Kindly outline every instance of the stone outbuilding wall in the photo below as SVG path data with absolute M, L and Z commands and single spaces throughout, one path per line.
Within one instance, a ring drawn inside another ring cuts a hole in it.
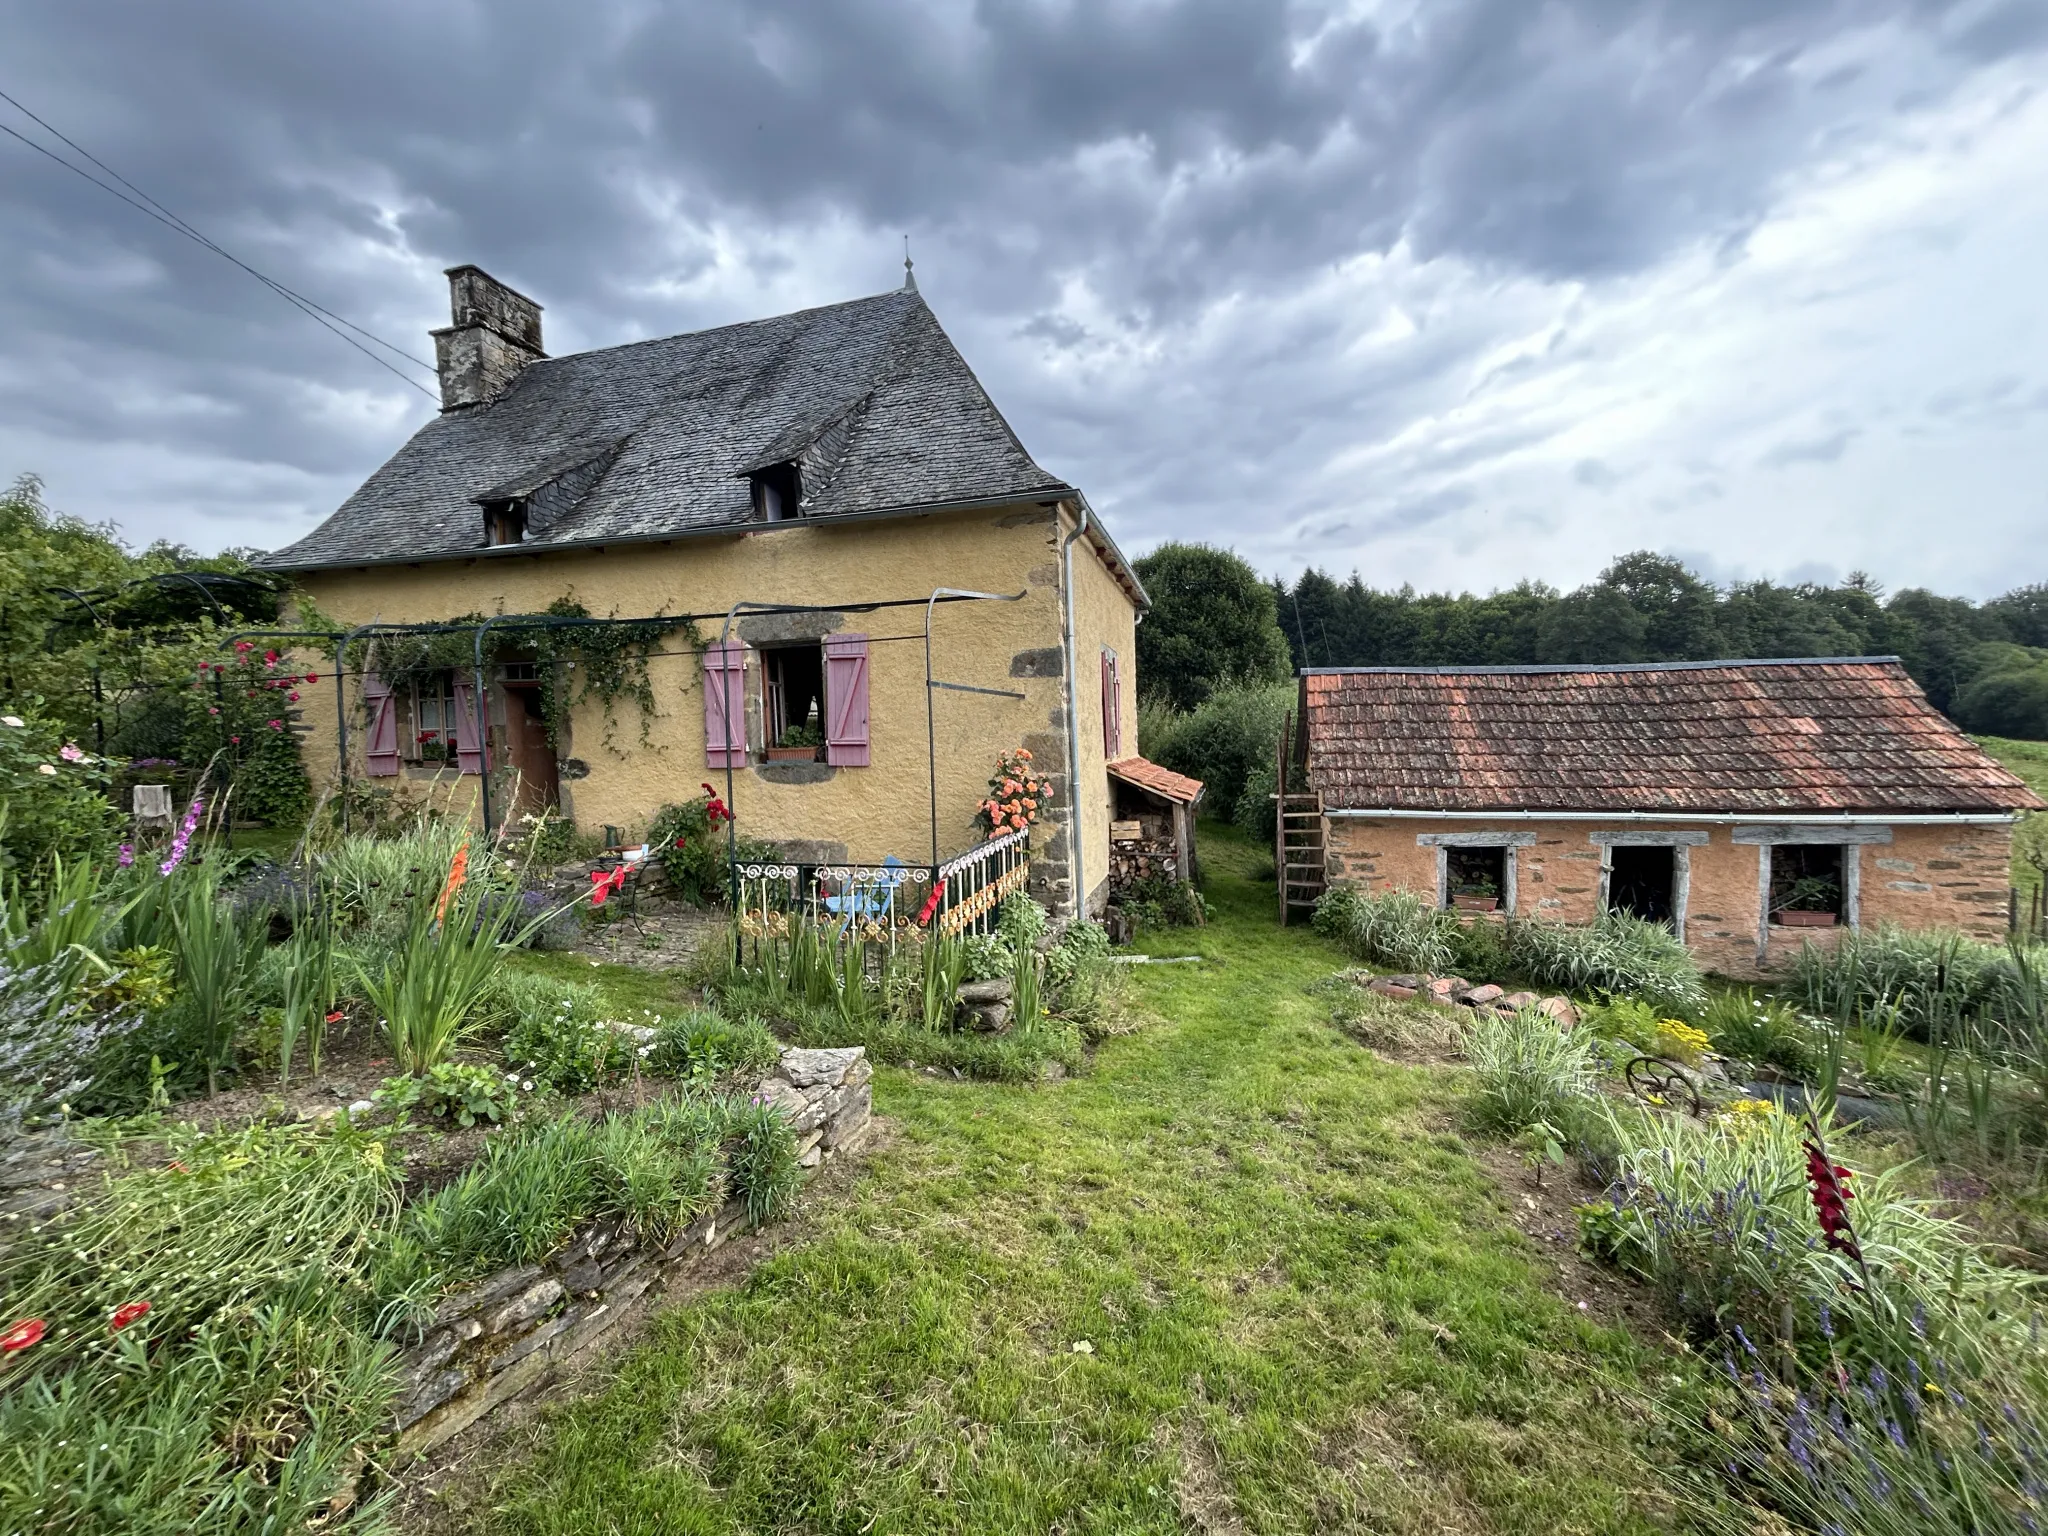
M 423 1340 L 400 1361 L 405 1386 L 394 1420 L 401 1454 L 429 1452 L 514 1397 L 543 1385 L 557 1370 L 753 1224 L 743 1204 L 735 1200 L 695 1221 L 664 1244 L 654 1244 L 621 1220 L 594 1223 L 576 1234 L 562 1249 L 539 1263 L 509 1268 L 443 1300 Z M 801 1165 L 810 1170 L 858 1144 L 870 1123 L 872 1069 L 861 1047 L 787 1051 L 758 1091 L 791 1118 Z
M 1324 824 L 1328 881 L 1374 890 L 1404 888 L 1442 900 L 1440 868 L 1447 846 L 1504 846 L 1508 876 L 1502 906 L 1513 917 L 1590 924 L 1603 908 L 1614 847 L 1668 839 L 1678 877 L 1676 916 L 1680 933 L 1706 969 L 1733 977 L 1754 977 L 1787 969 L 1806 943 L 1836 943 L 1843 928 L 1790 927 L 1766 921 L 1763 886 L 1770 849 L 1800 842 L 1840 842 L 1849 896 L 1842 926 L 1957 929 L 1986 942 L 2002 942 L 2006 932 L 2011 827 L 2003 822 L 1796 827 L 1731 821 L 1709 825 L 1620 821 L 1505 821 L 1491 827 L 1481 818 L 1386 818 L 1332 816 Z

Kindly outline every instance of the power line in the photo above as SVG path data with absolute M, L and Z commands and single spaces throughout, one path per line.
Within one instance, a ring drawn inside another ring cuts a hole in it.
M 291 289 L 234 256 L 4 91 L 0 91 L 2 99 L 136 195 L 130 196 L 6 124 L 0 124 L 0 132 L 4 132 L 116 198 L 225 259 L 259 281 L 348 344 L 431 399 L 436 398 L 432 392 L 336 327 L 357 333 L 409 363 L 432 372 L 433 366 Z

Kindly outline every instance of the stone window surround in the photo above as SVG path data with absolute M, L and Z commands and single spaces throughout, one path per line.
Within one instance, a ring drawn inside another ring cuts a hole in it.
M 1596 912 L 1604 914 L 1608 909 L 1612 871 L 1612 849 L 1617 846 L 1670 847 L 1673 851 L 1672 928 L 1681 943 L 1685 943 L 1690 881 L 1690 849 L 1710 843 L 1710 834 L 1704 830 L 1665 831 L 1649 830 L 1601 830 L 1588 833 L 1588 841 L 1600 848 L 1600 871 Z
M 1767 962 L 1770 937 L 1770 891 L 1774 845 L 1840 845 L 1843 871 L 1842 926 L 1853 930 L 1860 927 L 1860 853 L 1863 845 L 1889 845 L 1894 839 L 1889 826 L 1838 826 L 1822 825 L 1736 825 L 1730 839 L 1737 845 L 1755 845 L 1758 850 L 1758 905 L 1757 962 L 1760 967 Z
M 1447 833 L 1423 833 L 1417 835 L 1417 846 L 1435 849 L 1435 899 L 1437 908 L 1442 909 L 1449 905 L 1447 849 L 1452 848 L 1500 848 L 1504 850 L 1504 875 L 1501 910 L 1504 915 L 1514 916 L 1517 908 L 1517 849 L 1535 845 L 1539 838 L 1535 832 L 1476 831 Z

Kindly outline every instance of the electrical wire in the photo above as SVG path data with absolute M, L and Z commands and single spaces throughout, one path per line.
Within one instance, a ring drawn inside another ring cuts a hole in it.
M 352 331 L 417 367 L 433 371 L 432 365 L 305 297 L 236 257 L 54 127 L 2 89 L 0 98 L 135 194 L 134 198 L 8 125 L 0 123 L 0 130 L 132 207 L 231 263 L 263 284 L 319 324 L 430 399 L 437 398 L 433 392 L 336 327 Z

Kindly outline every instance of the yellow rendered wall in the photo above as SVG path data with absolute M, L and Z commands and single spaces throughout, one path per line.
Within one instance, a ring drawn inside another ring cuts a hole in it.
M 1083 535 L 1072 547 L 1071 560 L 1075 607 L 1075 671 L 1081 793 L 1079 803 L 1082 849 L 1082 879 L 1089 891 L 1088 911 L 1099 911 L 1106 894 L 1113 805 L 1107 774 L 1101 694 L 1101 653 L 1105 647 L 1117 653 L 1121 682 L 1121 744 L 1124 757 L 1138 754 L 1136 715 L 1138 680 L 1135 642 L 1136 610 L 1131 598 Z M 1067 533 L 1073 531 L 1071 518 L 1062 517 Z
M 1589 833 L 1623 828 L 1623 823 L 1541 822 L 1330 817 L 1326 820 L 1329 881 L 1374 890 L 1405 888 L 1433 898 L 1436 888 L 1436 848 L 1415 841 L 1422 834 L 1490 831 L 1534 834 L 1535 844 L 1516 849 L 1517 917 L 1576 923 L 1592 922 L 1599 908 L 1601 850 Z M 1889 844 L 1848 845 L 1844 854 L 1858 860 L 1859 922 L 1864 929 L 1889 924 L 1909 929 L 1954 928 L 1991 943 L 2004 939 L 2010 827 L 2003 824 L 1902 825 L 1892 826 Z M 1707 831 L 1709 843 L 1690 848 L 1685 939 L 1706 969 L 1742 979 L 1786 970 L 1808 941 L 1823 946 L 1836 942 L 1840 931 L 1769 926 L 1764 964 L 1758 965 L 1757 944 L 1760 927 L 1759 849 L 1732 841 L 1735 823 L 1701 827 L 1629 822 L 1627 831 Z
M 972 816 L 1000 751 L 1026 742 L 1064 768 L 1064 688 L 1056 668 L 1047 668 L 1061 641 L 1055 521 L 1051 509 L 1026 505 L 998 511 L 938 514 L 836 526 L 789 524 L 738 534 L 608 548 L 312 573 L 301 582 L 320 613 L 341 623 L 433 621 L 471 612 L 532 613 L 566 594 L 600 617 L 722 611 L 737 599 L 827 606 L 926 596 L 938 585 L 1026 595 L 1019 602 L 940 605 L 935 621 L 934 672 L 945 680 L 1023 692 L 1023 702 L 945 691 L 936 696 L 940 854 L 949 857 L 980 841 Z M 772 783 L 759 765 L 735 770 L 734 801 L 743 835 L 843 845 L 849 859 L 923 861 L 931 852 L 922 606 L 848 615 L 834 632 L 869 634 L 872 766 L 834 769 L 823 783 Z M 662 805 L 695 797 L 700 781 L 725 782 L 706 762 L 701 662 L 690 654 L 649 664 L 657 708 L 643 746 L 638 705 L 621 704 L 612 746 L 603 745 L 602 710 L 594 703 L 577 709 L 556 756 L 588 763 L 588 777 L 562 783 L 564 807 L 583 828 L 611 824 L 636 834 Z M 335 764 L 334 701 L 325 676 L 302 705 L 306 760 L 317 787 Z M 359 729 L 351 726 L 351 776 L 364 773 Z M 418 789 L 422 779 L 404 774 L 370 782 Z M 718 620 L 698 623 L 705 640 L 717 638 Z M 1083 547 L 1075 549 L 1077 571 L 1095 564 Z M 324 671 L 333 661 L 308 655 L 301 664 Z M 1087 799 L 1107 800 L 1099 782 Z

